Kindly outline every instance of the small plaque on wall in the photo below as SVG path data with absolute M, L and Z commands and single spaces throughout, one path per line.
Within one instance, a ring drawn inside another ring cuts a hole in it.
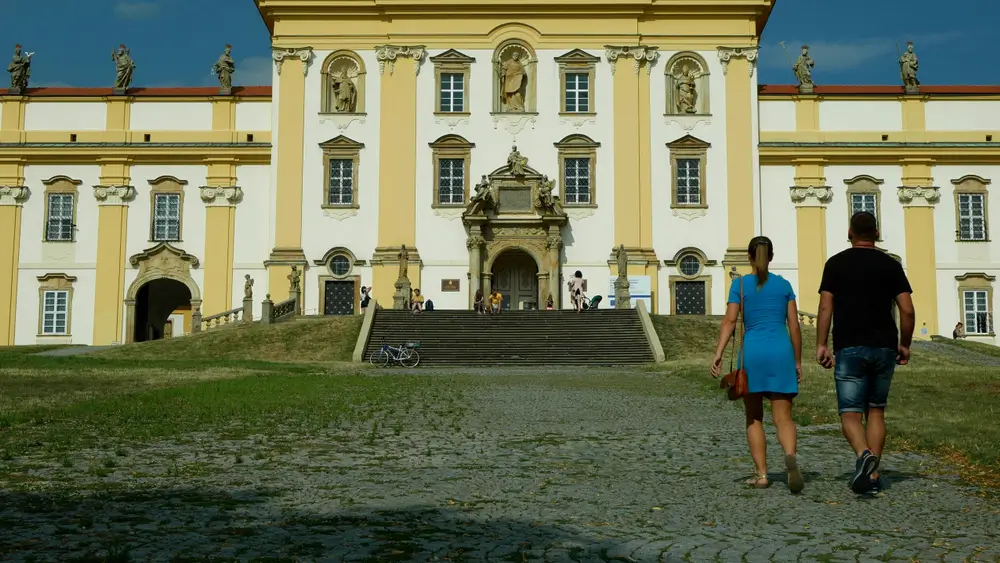
M 441 292 L 456 292 L 460 291 L 460 281 L 457 279 L 441 279 Z

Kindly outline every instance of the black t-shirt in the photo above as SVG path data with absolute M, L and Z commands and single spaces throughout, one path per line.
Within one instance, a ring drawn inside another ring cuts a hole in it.
M 913 292 L 900 263 L 879 249 L 871 248 L 850 248 L 831 257 L 826 263 L 819 292 L 831 292 L 834 297 L 833 330 L 834 351 L 849 347 L 860 346 L 895 349 L 898 344 L 898 333 L 893 314 L 893 306 L 896 295 Z

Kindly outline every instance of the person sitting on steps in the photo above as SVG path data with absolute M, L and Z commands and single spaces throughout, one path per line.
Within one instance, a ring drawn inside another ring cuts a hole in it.
M 473 309 L 476 313 L 483 314 L 486 312 L 485 307 L 485 298 L 482 289 L 478 289 L 475 294 L 474 300 Z
M 546 310 L 553 310 L 554 308 L 554 301 L 553 296 L 550 292 L 546 301 Z
M 490 314 L 499 315 L 501 311 L 502 301 L 503 303 L 503 297 L 501 293 L 494 287 L 492 292 L 489 298 L 489 310 Z
M 413 313 L 419 313 L 423 311 L 424 296 L 422 296 L 419 288 L 413 289 L 413 295 L 411 299 L 411 309 Z

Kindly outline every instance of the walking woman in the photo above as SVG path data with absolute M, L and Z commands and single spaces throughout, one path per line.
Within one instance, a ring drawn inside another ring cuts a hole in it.
M 743 340 L 742 362 L 747 374 L 748 392 L 744 399 L 747 440 L 756 471 L 747 484 L 755 488 L 767 488 L 770 484 L 767 473 L 766 440 L 763 425 L 763 398 L 770 400 L 773 421 L 776 427 L 779 441 L 784 451 L 789 490 L 796 494 L 804 488 L 804 481 L 796 459 L 796 427 L 792 417 L 792 403 L 801 381 L 801 359 L 802 343 L 795 294 L 789 282 L 779 275 L 769 273 L 769 265 L 774 255 L 773 243 L 767 237 L 759 236 L 751 240 L 747 250 L 753 273 L 734 279 L 729 293 L 728 304 L 711 370 L 712 377 L 720 376 L 724 352 L 736 328 L 742 298 L 745 333 Z
M 583 305 L 583 275 L 581 271 L 576 271 L 573 277 L 569 280 L 568 285 L 572 302 L 574 303 L 578 313 L 582 311 Z

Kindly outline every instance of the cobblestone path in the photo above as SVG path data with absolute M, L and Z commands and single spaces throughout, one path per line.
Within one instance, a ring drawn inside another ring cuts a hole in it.
M 788 494 L 779 465 L 772 467 L 772 488 L 752 491 L 741 484 L 751 473 L 738 410 L 722 401 L 668 388 L 662 375 L 639 372 L 564 374 L 490 371 L 490 375 L 443 373 L 430 380 L 440 404 L 417 404 L 416 413 L 386 418 L 383 426 L 345 424 L 307 433 L 277 431 L 272 435 L 227 441 L 222 431 L 188 436 L 183 440 L 130 445 L 129 454 L 101 474 L 68 468 L 52 459 L 17 459 L 19 476 L 34 479 L 31 492 L 0 491 L 0 561 L 105 561 L 82 556 L 108 550 L 130 557 L 106 561 L 696 561 L 1000 561 L 1000 505 L 975 495 L 935 461 L 918 455 L 887 455 L 883 465 L 889 488 L 878 498 L 858 498 L 845 487 L 852 462 L 841 437 L 831 427 L 802 430 L 800 456 L 808 487 L 798 497 Z M 83 451 L 74 454 L 76 467 L 107 452 Z M 775 443 L 771 459 L 781 460 Z

